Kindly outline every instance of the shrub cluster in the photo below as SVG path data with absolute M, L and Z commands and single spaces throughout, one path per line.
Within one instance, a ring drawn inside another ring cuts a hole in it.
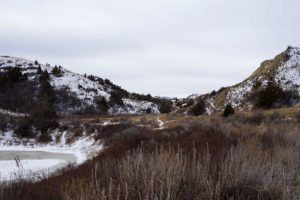
M 172 110 L 172 102 L 168 99 L 161 99 L 159 102 L 159 109 L 160 113 L 170 113 Z
M 56 65 L 52 70 L 52 74 L 55 76 L 60 76 L 62 72 L 61 70 L 61 66 L 57 67 Z
M 107 113 L 109 109 L 109 106 L 105 98 L 103 97 L 96 97 L 94 100 L 100 111 L 100 113 Z
M 191 110 L 189 112 L 194 115 L 197 116 L 204 114 L 206 112 L 206 108 L 205 101 L 201 99 L 191 108 Z
M 27 76 L 22 74 L 21 69 L 18 67 L 10 68 L 12 67 L 4 69 L 0 74 L 0 107 L 9 110 L 17 112 L 28 112 L 32 109 L 35 102 L 34 97 L 36 93 L 36 85 L 32 80 L 28 80 Z
M 252 98 L 254 99 L 256 107 L 259 108 L 269 109 L 275 107 L 287 106 L 291 105 L 299 99 L 298 92 L 293 90 L 287 91 L 282 90 L 282 89 L 279 84 L 278 85 L 275 81 L 270 80 L 265 88 L 261 88 L 258 86 L 256 87 L 259 87 L 254 93 Z
M 122 93 L 117 91 L 113 91 L 112 93 L 111 91 L 110 101 L 108 102 L 112 105 L 122 105 L 120 106 L 124 105 L 123 99 L 123 95 Z
M 222 124 L 185 123 L 168 129 L 155 131 L 142 127 L 138 127 L 131 124 L 119 124 L 102 127 L 98 127 L 98 139 L 105 142 L 106 147 L 100 155 L 78 167 L 70 169 L 38 182 L 28 180 L 23 182 L 13 183 L 0 183 L 0 199 L 21 199 L 28 200 L 43 199 L 47 200 L 54 199 L 83 199 L 87 200 L 100 199 L 207 199 L 215 200 L 226 199 L 238 200 L 259 199 L 265 200 L 294 199 L 299 198 L 298 187 L 300 173 L 298 159 L 297 136 L 288 132 L 300 128 L 295 124 L 288 128 L 282 120 L 277 123 L 275 128 L 273 124 L 266 124 L 264 128 L 239 124 L 239 126 L 232 126 L 225 121 L 237 115 L 225 119 Z M 278 113 L 273 113 L 269 118 L 281 119 Z M 232 133 L 228 135 L 224 132 L 229 125 Z
M 241 124 L 259 125 L 263 124 L 268 124 L 272 123 L 281 122 L 286 118 L 286 116 L 278 112 L 274 112 L 268 115 L 258 111 L 249 115 L 237 114 L 233 116 L 229 117 L 228 117 L 227 121 L 238 125 Z
M 223 115 L 225 117 L 227 117 L 234 114 L 234 110 L 232 106 L 229 104 L 227 105 L 226 106 L 224 110 Z

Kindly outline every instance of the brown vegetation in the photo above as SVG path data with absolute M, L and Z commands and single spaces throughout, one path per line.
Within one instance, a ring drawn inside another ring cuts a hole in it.
M 38 182 L 28 181 L 22 181 L 15 183 L 3 183 L 0 187 L 0 199 L 23 199 L 27 200 L 42 199 L 67 199 L 83 200 L 104 199 L 108 200 L 117 199 L 207 199 L 213 200 L 234 199 L 296 199 L 300 197 L 298 188 L 300 179 L 299 144 L 299 133 L 300 127 L 296 118 L 291 119 L 279 113 L 275 112 L 267 115 L 261 112 L 248 115 L 236 114 L 227 118 L 214 118 L 213 121 L 207 120 L 204 125 L 201 121 L 189 120 L 163 130 L 155 130 L 133 124 L 133 119 L 125 123 L 106 126 L 88 126 L 89 132 L 96 132 L 96 139 L 105 142 L 106 146 L 105 150 L 93 160 L 89 161 L 78 167 L 72 167 Z M 169 119 L 166 115 L 163 119 Z

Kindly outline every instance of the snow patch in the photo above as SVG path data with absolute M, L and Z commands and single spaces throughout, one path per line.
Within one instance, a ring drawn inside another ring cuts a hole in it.
M 67 133 L 65 132 L 61 135 L 61 139 L 59 143 L 53 141 L 47 144 L 43 144 L 39 143 L 34 139 L 21 139 L 17 137 L 13 136 L 13 132 L 7 132 L 0 134 L 0 151 L 39 151 L 57 153 L 66 153 L 73 154 L 76 158 L 76 164 L 80 164 L 84 162 L 88 159 L 92 157 L 103 149 L 103 145 L 98 141 L 96 142 L 93 137 L 93 135 L 78 138 L 72 143 L 66 144 Z M 56 138 L 59 133 L 52 133 L 52 138 Z
M 157 114 L 160 113 L 157 105 L 151 102 L 135 100 L 124 98 L 123 100 L 124 106 L 116 106 L 108 110 L 110 111 L 107 111 L 111 114 L 139 114 L 146 113 L 148 109 L 149 110 L 153 113 Z
M 279 67 L 277 71 L 275 79 L 277 83 L 279 83 L 284 90 L 287 90 L 296 89 L 300 95 L 300 49 L 298 48 L 290 48 L 288 52 L 289 57 L 288 61 L 282 63 Z
M 164 128 L 164 124 L 165 124 L 158 116 L 157 120 L 158 122 L 158 126 L 159 128 L 157 129 L 163 129 Z
M 252 80 L 248 80 L 236 87 L 233 87 L 228 93 L 225 100 L 225 106 L 228 104 L 230 104 L 233 108 L 241 106 L 247 96 L 251 91 L 253 86 L 253 84 Z
M 20 67 L 23 73 L 27 73 L 29 79 L 34 80 L 37 76 L 37 68 L 40 66 L 42 70 L 47 70 L 50 75 L 50 84 L 56 89 L 61 89 L 68 88 L 70 92 L 76 95 L 76 97 L 84 102 L 88 105 L 95 105 L 94 101 L 95 97 L 101 97 L 105 98 L 106 102 L 109 102 L 112 90 L 111 86 L 103 84 L 98 81 L 94 81 L 84 76 L 71 72 L 67 70 L 60 66 L 61 73 L 57 76 L 52 74 L 53 67 L 49 64 L 44 65 L 44 64 L 37 63 L 24 59 L 13 57 L 4 56 L 0 56 L 0 70 L 6 67 Z M 151 102 L 141 101 L 129 99 L 124 99 L 124 106 L 115 106 L 109 109 L 109 114 L 140 114 L 145 112 L 150 109 L 154 113 L 160 113 L 157 105 Z M 72 110 L 66 109 L 66 112 L 72 112 Z
M 6 110 L 0 108 L 0 114 L 2 114 L 14 117 L 24 117 L 29 116 L 29 114 L 19 113 L 14 112 Z
M 60 165 L 67 164 L 65 160 L 57 159 L 42 159 L 40 160 L 20 160 L 20 163 L 17 164 L 15 160 L 1 160 L 0 163 L 0 170 L 1 168 L 0 176 L 0 180 L 13 180 L 32 176 L 33 175 L 37 175 L 38 172 L 46 173 L 51 169 L 55 167 Z

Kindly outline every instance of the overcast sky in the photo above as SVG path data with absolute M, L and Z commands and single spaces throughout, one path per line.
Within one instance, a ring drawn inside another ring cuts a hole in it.
M 295 46 L 300 46 L 300 0 L 144 0 L 14 0 L 0 0 L 1 5 L 0 18 L 0 54 L 37 60 L 43 63 L 58 64 L 78 73 L 94 74 L 103 78 L 108 78 L 115 83 L 132 92 L 149 93 L 154 95 L 183 97 L 193 93 L 203 93 L 239 82 L 252 73 L 263 60 L 273 57 L 286 49 L 288 45 Z

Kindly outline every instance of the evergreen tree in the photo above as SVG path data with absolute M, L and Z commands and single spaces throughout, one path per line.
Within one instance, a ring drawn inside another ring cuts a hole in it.
M 204 114 L 206 111 L 205 104 L 204 100 L 200 99 L 202 100 L 199 100 L 195 106 L 190 110 L 190 114 L 191 113 L 196 116 L 198 116 Z
M 160 113 L 168 113 L 172 111 L 172 102 L 168 99 L 162 99 L 159 104 L 159 109 Z
M 61 72 L 61 67 L 59 67 L 55 66 L 52 70 L 52 74 L 55 75 L 59 75 Z
M 100 111 L 100 112 L 107 113 L 107 112 L 109 108 L 108 103 L 107 103 L 105 98 L 104 97 L 100 97 L 95 100 L 96 104 L 98 107 Z
M 114 90 L 111 94 L 110 99 L 110 104 L 113 105 L 117 104 L 122 106 L 123 104 L 124 106 L 124 103 L 122 99 L 123 97 L 122 93 L 115 91 Z
M 46 69 L 45 71 L 43 71 L 39 78 L 40 82 L 39 96 L 39 100 L 31 115 L 31 120 L 33 124 L 37 129 L 41 131 L 43 138 L 47 138 L 47 130 L 55 128 L 59 125 L 56 121 L 57 116 L 53 106 L 55 99 L 54 91 L 52 86 L 51 85 L 48 80 L 50 79 L 50 78 L 48 73 Z
M 95 81 L 95 77 L 93 75 L 89 75 L 88 78 L 89 79 L 92 81 Z
M 46 94 L 48 98 L 51 103 L 54 103 L 55 96 L 53 87 L 51 85 L 49 82 L 50 81 L 44 80 L 40 82 L 40 84 L 39 97 L 41 98 Z
M 39 65 L 37 69 L 37 74 L 42 74 L 42 70 L 40 64 Z
M 6 73 L 7 82 L 8 81 L 9 81 L 13 83 L 23 80 L 26 80 L 27 77 L 22 74 L 20 67 L 12 67 L 14 68 L 9 68 Z
M 56 117 L 57 117 L 56 113 L 53 107 L 53 105 L 49 100 L 48 96 L 45 92 L 44 94 L 40 100 L 39 101 L 31 116 L 32 121 L 34 126 L 44 134 L 46 134 L 48 129 L 52 129 L 57 127 Z
M 40 75 L 39 80 L 40 82 L 45 81 L 46 81 L 50 80 L 50 76 L 47 70 L 44 70 Z
M 226 106 L 224 110 L 223 115 L 225 117 L 227 117 L 234 114 L 234 110 L 232 106 L 229 104 L 227 105 Z
M 284 97 L 285 94 L 278 84 L 273 81 L 269 81 L 267 87 L 260 91 L 258 95 L 258 100 L 256 106 L 259 107 L 268 109 L 274 106 L 274 104 Z

